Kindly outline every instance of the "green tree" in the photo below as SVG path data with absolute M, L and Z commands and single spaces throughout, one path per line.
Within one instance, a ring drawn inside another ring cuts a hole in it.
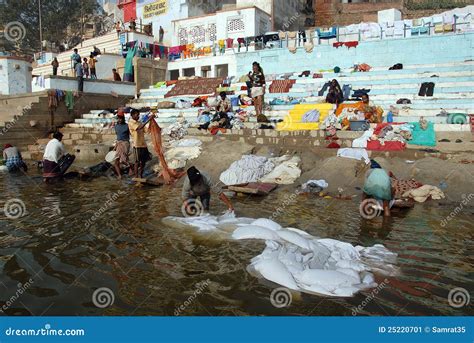
M 28 53 L 40 50 L 39 15 L 39 0 L 0 0 L 0 25 L 3 29 L 3 38 L 6 50 L 18 50 Z M 96 0 L 41 0 L 42 39 L 52 42 L 63 42 L 66 40 L 80 35 L 81 29 L 81 20 L 86 21 L 99 10 L 99 6 Z M 67 32 L 72 32 L 72 37 Z

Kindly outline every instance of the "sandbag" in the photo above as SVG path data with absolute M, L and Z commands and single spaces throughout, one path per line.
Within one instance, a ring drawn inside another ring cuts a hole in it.
M 168 101 L 162 101 L 157 104 L 157 109 L 170 109 L 175 108 L 176 104 L 174 102 Z

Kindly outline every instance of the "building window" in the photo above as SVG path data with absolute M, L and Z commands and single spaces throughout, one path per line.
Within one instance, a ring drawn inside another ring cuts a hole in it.
M 244 31 L 245 29 L 245 25 L 242 19 L 238 18 L 234 19 L 231 19 L 227 21 L 227 32 L 233 32 Z
M 180 45 L 186 45 L 188 43 L 187 32 L 186 28 L 180 28 L 178 31 L 179 46 Z
M 204 43 L 205 41 L 205 31 L 204 26 L 200 25 L 201 26 L 196 26 L 192 27 L 189 33 L 190 35 L 190 39 L 191 43 L 195 44 Z
M 217 37 L 217 31 L 216 24 L 212 23 L 213 24 L 209 24 L 208 29 L 208 36 L 210 41 L 216 41 Z

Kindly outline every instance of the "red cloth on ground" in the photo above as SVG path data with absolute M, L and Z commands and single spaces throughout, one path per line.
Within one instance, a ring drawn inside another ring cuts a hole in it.
M 344 44 L 348 49 L 352 47 L 354 47 L 354 48 L 358 46 L 359 42 L 357 41 L 351 41 L 349 42 L 345 42 Z
M 333 42 L 333 47 L 338 48 L 344 45 L 344 43 L 342 42 L 335 42 L 334 44 Z
M 338 144 L 339 143 L 334 142 L 332 142 L 326 146 L 328 147 L 326 148 L 338 149 L 342 147 Z
M 369 140 L 367 143 L 367 150 L 376 151 L 401 151 L 405 149 L 407 145 L 399 141 L 386 141 L 382 146 L 380 142 L 381 141 L 375 140 L 376 141 Z

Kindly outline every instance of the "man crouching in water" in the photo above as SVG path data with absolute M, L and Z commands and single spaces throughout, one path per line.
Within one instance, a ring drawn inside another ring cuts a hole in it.
M 196 167 L 192 166 L 187 171 L 187 176 L 184 181 L 182 192 L 182 196 L 186 206 L 184 207 L 186 214 L 193 216 L 202 214 L 203 211 L 208 212 L 210 206 L 211 190 L 212 186 L 211 179 L 207 174 L 199 171 Z M 224 202 L 228 207 L 228 211 L 234 211 L 233 205 L 224 193 L 220 193 L 219 196 L 220 200 Z M 202 209 L 198 208 L 201 206 L 196 205 L 196 199 L 198 198 L 202 205 Z
M 53 139 L 50 140 L 46 146 L 43 158 L 43 178 L 46 183 L 52 180 L 57 179 L 61 179 L 65 173 L 75 160 L 75 156 L 73 155 L 67 154 L 64 146 L 61 141 L 62 141 L 63 134 L 60 132 L 55 132 L 53 135 Z

